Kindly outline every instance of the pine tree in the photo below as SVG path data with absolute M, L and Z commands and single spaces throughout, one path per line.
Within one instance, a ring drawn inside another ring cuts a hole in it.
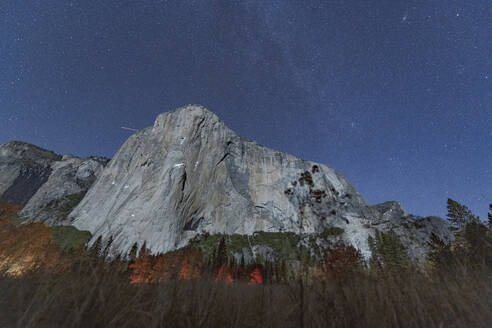
M 402 244 L 398 235 L 392 230 L 386 233 L 375 230 L 375 238 L 368 236 L 368 242 L 372 255 L 371 263 L 380 266 L 392 267 L 399 266 L 404 266 L 410 261 L 406 249 Z
M 281 281 L 286 282 L 288 278 L 288 273 L 287 264 L 285 259 L 282 259 L 281 264 L 279 276 Z
M 459 228 L 463 228 L 465 224 L 475 221 L 479 222 L 479 218 L 472 214 L 472 212 L 465 206 L 452 199 L 448 198 L 447 203 L 447 207 L 448 213 L 447 215 L 450 222 L 451 222 Z
M 130 250 L 128 255 L 128 259 L 131 261 L 134 261 L 136 259 L 138 250 L 138 246 L 137 242 L 135 242 Z
M 226 238 L 222 237 L 219 243 L 218 250 L 217 249 L 216 259 L 215 263 L 218 268 L 224 264 L 227 264 L 228 257 L 227 254 L 227 250 L 226 246 L 225 239 Z
M 491 232 L 492 230 L 492 213 L 488 213 L 488 227 Z M 490 204 L 489 207 L 489 211 L 492 212 L 492 204 Z
M 213 247 L 211 255 L 208 256 L 206 272 L 211 274 L 214 275 L 217 268 L 216 261 L 216 253 L 217 255 L 216 247 Z
M 96 240 L 91 247 L 89 251 L 90 255 L 94 258 L 98 258 L 101 254 L 102 246 L 102 236 L 99 236 Z
M 439 268 L 452 264 L 453 256 L 451 249 L 451 244 L 446 243 L 433 233 L 431 233 L 430 241 L 428 242 L 429 250 L 427 257 L 431 263 Z
M 245 268 L 245 264 L 244 253 L 241 254 L 240 264 L 240 268 L 243 269 Z

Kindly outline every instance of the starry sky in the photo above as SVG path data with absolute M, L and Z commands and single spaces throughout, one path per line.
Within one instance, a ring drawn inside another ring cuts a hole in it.
M 99 1 L 9 0 L 0 2 L 0 144 L 12 140 L 23 140 L 63 154 L 112 156 L 132 132 L 121 127 L 138 129 L 152 125 L 156 115 L 186 104 L 201 104 L 212 110 L 236 133 L 270 147 L 306 159 L 328 164 L 345 175 L 370 204 L 391 200 L 399 200 L 408 212 L 418 215 L 446 215 L 446 199 L 450 197 L 466 205 L 484 220 L 492 198 L 492 2 L 485 0 L 383 1 L 379 0 L 271 1 L 137 1 L 115 0 Z

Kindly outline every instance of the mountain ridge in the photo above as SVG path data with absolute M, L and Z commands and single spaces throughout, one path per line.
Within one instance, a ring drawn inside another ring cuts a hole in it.
M 126 141 L 81 202 L 69 216 L 69 222 L 79 229 L 92 231 L 93 235 L 92 243 L 100 236 L 105 240 L 113 236 L 113 249 L 122 252 L 126 251 L 136 242 L 140 247 L 144 242 L 151 252 L 162 253 L 184 246 L 195 236 L 205 233 L 241 234 L 250 235 L 257 231 L 306 233 L 317 234 L 330 227 L 343 229 L 342 241 L 357 247 L 365 257 L 371 256 L 367 238 L 375 234 L 371 224 L 382 221 L 382 213 L 368 204 L 343 175 L 326 165 L 300 159 L 292 155 L 271 149 L 236 134 L 210 110 L 198 105 L 188 105 L 159 115 L 152 126 L 138 131 Z
M 57 224 L 74 225 L 77 229 L 91 231 L 93 244 L 100 236 L 103 241 L 113 240 L 111 252 L 126 253 L 135 243 L 139 246 L 145 245 L 153 253 L 162 253 L 185 246 L 194 238 L 203 234 L 231 234 L 250 235 L 258 231 L 319 235 L 325 230 L 336 229 L 343 232 L 330 241 L 340 241 L 355 246 L 367 259 L 371 253 L 367 238 L 373 237 L 376 230 L 387 231 L 397 230 L 413 258 L 422 258 L 425 254 L 430 233 L 435 233 L 445 241 L 453 238 L 446 222 L 441 219 L 423 220 L 417 225 L 413 223 L 416 218 L 405 212 L 398 202 L 388 202 L 370 206 L 343 175 L 327 165 L 301 159 L 289 154 L 274 150 L 237 135 L 214 113 L 201 105 L 187 105 L 158 115 L 153 125 L 139 130 L 130 137 L 107 164 L 96 157 L 81 159 L 71 156 L 64 156 L 48 163 L 49 174 L 30 198 L 22 213 L 30 221 L 41 221 L 51 225 Z M 0 155 L 0 185 L 9 178 L 1 173 L 2 158 Z M 78 174 L 85 177 L 82 184 Z M 59 199 L 72 201 L 58 203 Z

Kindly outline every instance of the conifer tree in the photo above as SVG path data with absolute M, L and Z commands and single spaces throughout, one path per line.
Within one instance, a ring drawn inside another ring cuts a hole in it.
M 375 238 L 368 236 L 368 243 L 371 250 L 372 256 L 371 262 L 376 265 L 390 267 L 401 266 L 406 265 L 409 261 L 408 253 L 402 244 L 398 235 L 392 230 L 386 233 L 375 230 Z
M 447 214 L 449 221 L 461 229 L 465 224 L 475 221 L 479 222 L 479 218 L 472 214 L 470 210 L 465 206 L 450 198 L 448 198 L 447 202 L 447 206 L 448 214 Z
M 128 259 L 133 262 L 137 256 L 138 249 L 138 245 L 137 242 L 135 242 L 130 250 L 128 255 Z
M 240 262 L 240 268 L 243 269 L 245 268 L 245 262 L 244 255 L 242 252 Z
M 208 264 L 206 269 L 208 272 L 209 273 L 215 274 L 216 266 L 216 256 L 217 250 L 216 252 L 216 247 L 213 247 L 211 255 L 208 256 L 207 264 Z
M 488 227 L 491 232 L 492 230 L 492 213 L 488 213 Z M 492 212 L 492 204 L 490 204 L 489 207 L 489 211 Z
M 447 244 L 442 240 L 435 234 L 431 233 L 430 241 L 428 242 L 429 250 L 427 257 L 430 262 L 434 265 L 439 268 L 452 264 L 453 255 L 451 249 L 451 244 Z
M 101 255 L 102 245 L 102 236 L 99 236 L 96 240 L 91 247 L 89 252 L 92 257 L 96 258 L 100 256 Z
M 219 267 L 224 264 L 227 264 L 227 258 L 228 260 L 227 254 L 227 250 L 226 246 L 225 239 L 226 238 L 222 237 L 219 243 L 218 250 L 217 249 L 216 259 L 215 263 L 217 267 Z

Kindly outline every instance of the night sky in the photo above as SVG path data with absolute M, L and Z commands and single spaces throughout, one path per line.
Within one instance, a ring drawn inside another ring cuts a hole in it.
M 3 0 L 0 4 L 0 143 L 16 140 L 26 141 L 60 153 L 112 156 L 132 133 L 120 127 L 141 128 L 150 126 L 158 114 L 186 104 L 201 104 L 212 110 L 236 133 L 269 147 L 332 166 L 346 176 L 370 204 L 391 200 L 400 201 L 406 210 L 417 215 L 445 215 L 448 196 L 464 204 L 483 219 L 492 200 L 492 2 L 488 0 L 383 1 L 379 0 L 310 1 L 31 1 Z

